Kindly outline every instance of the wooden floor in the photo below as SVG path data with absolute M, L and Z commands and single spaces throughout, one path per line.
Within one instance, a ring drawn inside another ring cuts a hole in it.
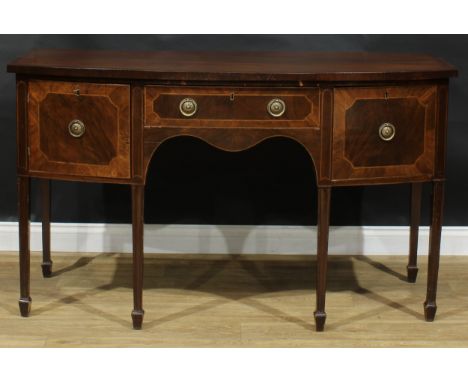
M 431 323 L 424 322 L 422 304 L 425 297 L 426 257 L 420 257 L 420 273 L 416 284 L 409 284 L 404 280 L 406 257 L 330 256 L 326 332 L 315 333 L 313 315 L 315 304 L 315 258 L 308 256 L 249 256 L 235 257 L 204 255 L 146 255 L 144 303 L 146 313 L 142 331 L 132 330 L 130 315 L 132 304 L 132 271 L 130 255 L 108 254 L 54 254 L 54 276 L 49 279 L 42 279 L 39 253 L 32 254 L 32 312 L 29 318 L 19 317 L 17 302 L 19 295 L 17 254 L 0 253 L 0 347 L 468 347 L 468 257 L 442 257 L 439 281 L 437 320 Z

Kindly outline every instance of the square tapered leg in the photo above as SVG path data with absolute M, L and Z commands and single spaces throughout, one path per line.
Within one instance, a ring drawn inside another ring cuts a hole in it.
M 29 315 L 31 307 L 30 286 L 30 204 L 29 200 L 30 188 L 30 181 L 29 177 L 20 176 L 17 181 L 18 191 L 18 210 L 19 232 L 19 245 L 20 279 L 20 292 L 19 307 L 21 316 L 26 317 Z
M 142 302 L 143 280 L 144 256 L 143 250 L 144 232 L 144 185 L 132 185 L 132 218 L 133 252 L 133 285 L 134 307 L 131 315 L 134 329 L 141 329 L 143 320 L 144 312 Z
M 427 288 L 426 299 L 424 303 L 424 311 L 426 321 L 433 321 L 437 310 L 436 299 L 438 276 L 442 223 L 444 192 L 444 181 L 433 181 L 432 204 L 432 214 L 430 231 L 429 246 L 428 271 Z
M 411 205 L 410 228 L 410 233 L 409 256 L 407 268 L 407 280 L 411 283 L 415 283 L 417 276 L 418 270 L 417 261 L 418 239 L 420 222 L 421 210 L 421 205 L 422 183 L 411 183 Z
M 316 325 L 316 331 L 323 331 L 326 319 L 325 304 L 326 291 L 327 269 L 328 245 L 329 221 L 331 187 L 323 187 L 318 189 L 318 210 L 317 241 L 317 265 L 316 288 L 316 310 L 314 314 Z
M 40 182 L 41 202 L 42 208 L 42 237 L 43 257 L 41 265 L 42 269 L 43 277 L 51 277 L 52 273 L 52 264 L 50 246 L 50 227 L 51 199 L 51 195 L 50 180 L 45 179 L 41 179 Z

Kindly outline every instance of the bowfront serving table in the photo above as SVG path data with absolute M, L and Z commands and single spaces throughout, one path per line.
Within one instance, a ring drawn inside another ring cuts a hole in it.
M 316 308 L 314 315 L 318 332 L 324 329 L 330 194 L 332 187 L 358 185 L 408 183 L 412 186 L 410 244 L 407 272 L 409 282 L 414 282 L 418 271 L 416 259 L 422 182 L 432 182 L 432 217 L 430 231 L 427 292 L 424 308 L 426 321 L 433 321 L 435 314 L 445 168 L 448 86 L 449 77 L 458 75 L 455 68 L 439 59 L 424 55 L 404 54 L 289 52 L 130 52 L 51 50 L 37 50 L 7 65 L 9 71 L 17 74 L 17 152 L 20 258 L 20 313 L 27 317 L 31 306 L 30 287 L 29 206 L 30 178 L 40 178 L 43 210 L 43 276 L 51 276 L 50 237 L 50 179 L 128 184 L 132 189 L 133 256 L 133 280 L 134 308 L 131 315 L 134 329 L 141 329 L 144 312 L 142 303 L 144 186 L 149 162 L 159 146 L 172 137 L 183 135 L 197 137 L 222 150 L 237 151 L 249 148 L 271 137 L 282 136 L 298 142 L 309 154 L 314 166 L 318 190 L 318 218 Z

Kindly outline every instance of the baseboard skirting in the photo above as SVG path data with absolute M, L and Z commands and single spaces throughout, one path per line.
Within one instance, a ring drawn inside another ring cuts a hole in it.
M 214 254 L 316 254 L 316 227 L 292 226 L 173 225 L 145 225 L 145 253 L 191 253 Z M 52 251 L 65 252 L 99 252 L 131 253 L 132 249 L 131 224 L 97 224 L 53 223 L 51 229 L 51 241 Z M 409 228 L 402 226 L 336 226 L 330 228 L 329 253 L 333 255 L 403 255 L 408 254 Z M 441 255 L 468 255 L 468 227 L 443 227 L 441 250 Z M 18 251 L 18 224 L 14 222 L 0 222 L 0 251 Z M 31 223 L 31 251 L 41 251 L 41 223 Z M 429 227 L 420 227 L 418 254 L 426 255 L 428 250 Z

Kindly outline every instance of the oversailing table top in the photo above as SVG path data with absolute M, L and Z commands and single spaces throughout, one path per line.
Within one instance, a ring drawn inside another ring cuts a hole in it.
M 443 79 L 457 75 L 457 71 L 453 66 L 438 58 L 422 54 L 350 52 L 249 51 L 245 52 L 219 51 L 121 51 L 86 50 L 47 50 L 34 50 L 9 64 L 7 70 L 19 74 L 65 77 L 168 81 L 294 81 L 339 82 L 344 81 L 379 81 Z

